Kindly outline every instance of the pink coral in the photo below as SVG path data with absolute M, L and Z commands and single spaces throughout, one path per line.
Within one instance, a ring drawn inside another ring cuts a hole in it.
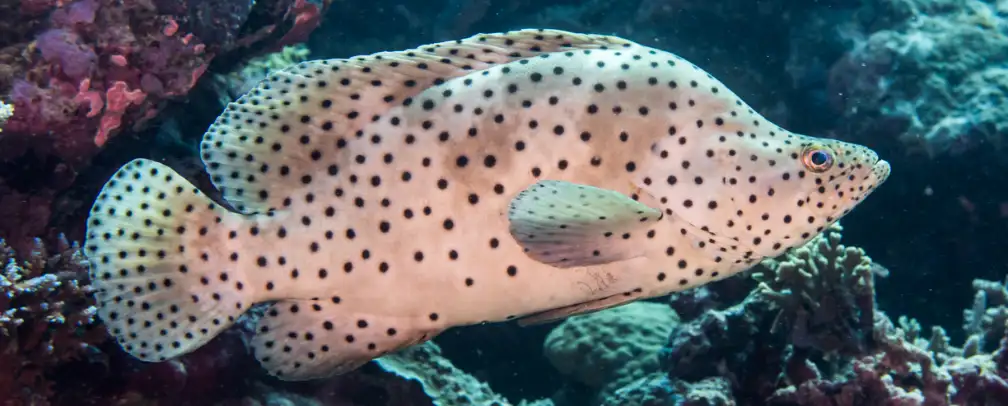
M 151 116 L 149 110 L 158 108 L 160 99 L 186 94 L 205 70 L 212 55 L 206 53 L 203 41 L 189 33 L 164 28 L 179 25 L 174 16 L 161 15 L 154 5 L 135 1 L 125 6 L 109 0 L 77 0 L 54 5 L 59 7 L 49 17 L 51 28 L 37 36 L 36 46 L 40 55 L 30 68 L 35 74 L 18 81 L 11 95 L 16 111 L 5 128 L 9 137 L 21 134 L 42 138 L 35 143 L 45 142 L 50 137 L 91 139 L 96 146 L 101 146 L 110 138 L 112 130 L 124 125 L 140 124 Z M 54 151 L 65 160 L 72 161 L 89 157 L 98 148 L 80 149 L 80 141 L 66 142 L 62 139 L 58 144 L 72 148 L 66 151 Z M 105 107 L 102 111 L 96 108 L 101 97 Z M 146 88 L 159 92 L 151 96 Z
M 95 139 L 95 143 L 100 146 L 104 144 L 108 139 L 110 132 L 120 126 L 122 116 L 130 105 L 135 104 L 139 105 L 145 100 L 146 94 L 140 90 L 129 90 L 128 86 L 125 82 L 117 81 L 107 90 L 106 97 L 106 105 L 105 114 L 102 118 L 98 134 Z
M 307 0 L 295 0 L 288 10 L 288 14 L 293 14 L 295 19 L 293 27 L 278 43 L 274 49 L 278 49 L 283 46 L 307 40 L 308 35 L 316 28 L 321 21 L 322 15 L 322 7 Z
M 14 169 L 2 176 L 12 179 L 20 177 L 45 178 L 42 185 L 3 186 L 17 196 L 25 196 L 35 204 L 47 205 L 53 195 L 65 188 L 102 148 L 120 132 L 144 130 L 148 121 L 155 118 L 168 101 L 186 96 L 218 55 L 231 53 L 227 59 L 240 60 L 249 49 L 266 50 L 289 30 L 306 36 L 328 1 L 317 4 L 286 0 L 256 3 L 245 0 L 168 0 L 146 1 L 92 0 L 15 0 L 12 6 L 0 0 L 0 9 L 27 20 L 9 28 L 20 30 L 0 55 L 0 93 L 0 98 L 15 106 L 14 115 L 5 123 L 0 141 L 0 162 Z M 44 218 L 32 217 L 10 223 L 26 222 L 26 227 L 16 224 L 0 226 L 0 232 L 21 228 L 35 230 L 24 235 L 42 234 L 49 215 Z M 17 231 L 12 237 L 21 238 L 23 233 Z M 291 26 L 279 24 L 290 19 Z M 31 171 L 16 169 L 34 167 Z
M 104 105 L 104 100 L 103 100 L 100 92 L 90 90 L 90 79 L 83 79 L 80 83 L 78 89 L 78 94 L 74 97 L 74 101 L 79 103 L 87 107 L 87 117 L 94 117 L 102 112 Z

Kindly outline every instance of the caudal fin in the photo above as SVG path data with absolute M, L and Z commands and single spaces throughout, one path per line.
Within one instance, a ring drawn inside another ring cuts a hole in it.
M 128 353 L 144 361 L 162 361 L 195 350 L 232 324 L 254 302 L 246 276 L 232 259 L 230 250 L 226 250 L 230 230 L 243 221 L 242 217 L 216 204 L 169 167 L 150 160 L 138 159 L 127 163 L 106 183 L 92 207 L 87 225 L 86 251 L 92 263 L 91 276 L 99 302 L 99 314 L 109 330 Z

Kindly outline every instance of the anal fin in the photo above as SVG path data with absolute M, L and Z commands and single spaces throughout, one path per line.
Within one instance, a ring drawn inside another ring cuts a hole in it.
M 511 203 L 508 214 L 511 234 L 522 247 L 527 255 L 540 262 L 562 268 L 603 264 L 644 256 L 646 245 L 640 243 L 652 226 L 664 216 L 660 211 L 640 203 L 619 192 L 561 181 L 545 180 L 537 183 L 518 194 Z
M 297 381 L 321 378 L 350 372 L 375 358 L 430 339 L 441 331 L 415 328 L 414 318 L 382 316 L 352 312 L 346 309 L 347 304 L 338 300 L 316 300 L 288 300 L 274 303 L 257 325 L 253 345 L 256 358 L 268 372 L 282 380 Z
M 543 324 L 563 319 L 571 316 L 585 314 L 603 310 L 632 302 L 641 299 L 642 292 L 639 288 L 631 291 L 615 294 L 598 299 L 576 304 L 553 309 L 527 316 L 518 320 L 518 324 L 523 327 Z

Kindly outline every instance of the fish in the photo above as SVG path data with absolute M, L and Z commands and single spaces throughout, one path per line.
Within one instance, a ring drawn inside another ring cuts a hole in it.
M 86 247 L 101 320 L 126 352 L 143 361 L 160 362 L 186 354 L 208 342 L 254 306 L 269 306 L 255 326 L 250 346 L 261 366 L 281 380 L 300 381 L 347 373 L 378 357 L 431 339 L 449 328 L 489 322 L 545 323 L 691 288 L 731 276 L 804 243 L 848 213 L 889 177 L 890 165 L 866 146 L 790 132 L 760 115 L 711 74 L 675 54 L 618 37 L 547 29 L 524 29 L 348 58 L 306 61 L 272 73 L 226 108 L 202 136 L 200 156 L 220 199 L 213 199 L 165 164 L 146 159 L 131 160 L 110 177 L 97 196 L 87 219 Z

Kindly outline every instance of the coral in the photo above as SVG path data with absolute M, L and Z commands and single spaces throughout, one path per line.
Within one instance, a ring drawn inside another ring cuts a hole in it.
M 972 307 L 964 311 L 964 322 L 963 329 L 968 335 L 967 344 L 962 355 L 967 357 L 976 353 L 994 350 L 1002 339 L 1007 336 L 1006 331 L 1008 320 L 1008 279 L 1004 282 L 999 282 L 977 279 L 972 282 L 975 293 Z
M 730 384 L 727 380 L 720 378 L 710 378 L 694 383 L 681 381 L 671 382 L 665 374 L 653 373 L 629 384 L 604 397 L 598 405 L 603 406 L 733 406 L 737 404 L 730 394 Z
M 27 54 L 29 66 L 25 76 L 12 84 L 11 100 L 18 109 L 8 124 L 10 131 L 26 136 L 47 139 L 57 132 L 59 138 L 50 140 L 56 145 L 52 152 L 67 161 L 75 161 L 89 156 L 110 137 L 126 115 L 129 126 L 140 125 L 154 116 L 160 108 L 160 101 L 170 97 L 184 95 L 201 75 L 216 52 L 229 44 L 212 42 L 213 38 L 200 38 L 191 32 L 201 28 L 197 21 L 190 21 L 184 13 L 166 13 L 153 4 L 138 2 L 121 5 L 104 0 L 76 0 L 57 8 L 49 14 L 49 28 L 38 35 L 33 43 L 34 54 Z M 122 103 L 124 94 L 128 96 L 129 103 Z M 232 28 L 222 24 L 218 30 Z
M 283 69 L 298 63 L 308 60 L 311 52 L 305 44 L 298 44 L 283 47 L 280 51 L 250 59 L 240 69 L 224 74 L 216 74 L 214 78 L 223 104 L 235 99 L 251 90 L 253 86 L 265 78 L 272 71 Z
M 768 260 L 752 271 L 752 279 L 760 283 L 741 303 L 722 309 L 711 309 L 702 302 L 709 301 L 710 293 L 675 296 L 672 303 L 674 308 L 707 308 L 707 311 L 689 310 L 695 317 L 674 330 L 661 354 L 662 363 L 672 379 L 693 382 L 716 376 L 726 377 L 737 398 L 766 398 L 774 392 L 775 383 L 781 376 L 796 381 L 820 378 L 823 374 L 815 362 L 830 357 L 851 356 L 863 353 L 870 346 L 874 316 L 874 297 L 873 282 L 875 267 L 861 249 L 840 245 L 841 226 L 834 225 L 806 244 L 774 260 Z M 677 304 L 678 300 L 686 300 L 687 305 Z
M 789 328 L 790 343 L 798 348 L 813 348 L 824 352 L 846 355 L 863 353 L 867 348 L 871 333 L 875 307 L 874 296 L 874 279 L 875 273 L 872 261 L 860 248 L 843 246 L 840 242 L 842 227 L 834 225 L 805 245 L 793 250 L 779 260 L 765 260 L 751 275 L 759 283 L 756 294 L 773 302 L 778 312 L 771 329 Z
M 1005 307 L 1008 291 L 1003 284 L 986 281 L 973 282 L 977 293 L 974 308 L 966 312 L 965 330 L 971 335 L 963 349 L 951 346 L 945 331 L 934 327 L 928 340 L 921 336 L 922 327 L 910 318 L 899 318 L 898 327 L 884 313 L 876 309 L 874 298 L 874 277 L 887 273 L 859 248 L 843 246 L 840 242 L 842 228 L 835 224 L 805 245 L 775 259 L 767 260 L 750 275 L 760 284 L 740 303 L 722 310 L 690 311 L 695 317 L 674 330 L 660 357 L 668 373 L 671 398 L 683 395 L 683 385 L 690 385 L 715 377 L 725 378 L 724 394 L 739 399 L 762 400 L 761 404 L 781 406 L 814 405 L 991 405 L 1008 404 L 1008 369 L 1004 368 Z M 702 308 L 716 296 L 706 292 L 701 295 L 679 295 L 675 298 L 686 301 L 685 309 Z M 1001 348 L 993 352 L 993 343 L 1000 343 Z
M 87 262 L 79 246 L 60 239 L 53 253 L 37 239 L 36 246 L 25 261 L 16 261 L 13 251 L 0 239 L 0 261 L 3 265 L 0 275 L 0 372 L 0 404 L 43 404 L 50 395 L 49 373 L 59 365 L 93 350 L 93 346 L 105 340 L 104 329 L 93 328 L 95 310 L 89 290 L 86 286 Z
M 0 210 L 17 212 L 19 203 L 31 200 L 34 206 L 45 206 L 49 215 L 26 218 L 27 225 L 2 223 L 0 230 L 14 247 L 28 246 L 31 236 L 50 234 L 44 227 L 53 219 L 74 214 L 54 211 L 53 197 L 62 193 L 105 147 L 123 133 L 138 135 L 173 102 L 183 101 L 209 69 L 226 70 L 257 54 L 298 39 L 310 32 L 328 1 L 283 0 L 252 2 L 245 0 L 170 0 L 146 1 L 91 0 L 23 1 L 18 9 L 0 1 L 0 32 L 4 39 L 0 45 L 0 98 L 10 107 L 0 140 L 0 188 L 25 198 L 12 203 L 6 198 Z M 58 206 L 67 211 L 80 209 L 72 202 Z M 145 148 L 156 149 L 158 140 L 152 139 Z M 23 179 L 42 179 L 24 184 Z M 22 235 L 18 229 L 31 229 Z
M 620 387 L 611 393 L 600 396 L 598 406 L 669 406 L 673 404 L 671 400 L 675 396 L 672 390 L 672 385 L 669 381 L 667 375 L 662 373 L 652 373 Z
M 2 127 L 6 122 L 13 114 L 14 110 L 14 106 L 7 104 L 0 100 L 0 132 L 2 132 Z
M 678 317 L 667 305 L 648 302 L 635 302 L 629 304 L 593 313 L 571 317 L 551 331 L 544 344 L 544 353 L 557 370 L 581 383 L 599 391 L 601 397 L 642 377 L 659 370 L 657 354 L 678 322 Z
M 876 346 L 872 351 L 852 359 L 844 369 L 831 377 L 812 377 L 803 381 L 796 380 L 794 385 L 779 390 L 769 398 L 770 405 L 813 405 L 828 402 L 843 405 L 866 404 L 929 405 L 937 406 L 949 404 L 953 377 L 948 371 L 940 367 L 926 350 L 915 345 L 907 340 L 906 332 L 893 326 L 890 320 L 881 313 L 877 313 L 873 336 Z
M 786 349 L 785 339 L 782 334 L 770 334 L 770 327 L 775 314 L 769 303 L 752 294 L 744 302 L 725 309 L 712 309 L 704 313 L 698 319 L 685 320 L 672 332 L 666 345 L 659 353 L 659 359 L 663 368 L 673 382 L 699 382 L 710 377 L 719 376 L 726 378 L 731 384 L 732 392 L 739 393 L 742 397 L 763 398 L 773 389 L 766 387 L 767 382 L 773 382 L 784 369 L 778 360 L 784 358 Z
M 405 379 L 418 381 L 436 406 L 463 406 L 470 405 L 507 406 L 512 404 L 506 399 L 492 391 L 487 384 L 460 370 L 441 354 L 441 348 L 432 341 L 406 348 L 395 353 L 389 354 L 375 360 L 381 368 Z M 528 402 L 522 401 L 519 405 L 536 406 L 549 406 L 553 403 L 547 399 Z
M 1003 67 L 1008 60 L 1008 20 L 994 1 L 965 0 L 937 0 L 919 1 L 897 0 L 871 0 L 860 11 L 861 29 L 856 35 L 862 38 L 848 54 L 834 65 L 830 73 L 830 94 L 834 95 L 833 104 L 843 116 L 850 134 L 894 133 L 908 146 L 932 155 L 963 152 L 982 145 L 1001 148 L 1008 142 L 1008 72 Z
M 859 360 L 869 372 L 896 360 L 881 356 L 873 358 L 885 344 L 894 356 L 897 349 L 903 350 L 902 342 L 880 333 L 890 331 L 881 327 L 889 320 L 875 310 L 873 280 L 879 270 L 861 249 L 840 244 L 841 226 L 834 225 L 802 247 L 795 249 L 775 260 L 768 260 L 752 271 L 752 278 L 760 284 L 740 303 L 723 310 L 710 310 L 673 331 L 666 348 L 662 350 L 661 359 L 671 379 L 697 383 L 709 377 L 722 376 L 730 383 L 731 393 L 738 399 L 783 399 L 783 391 L 844 375 L 852 366 L 840 360 Z M 866 377 L 859 384 L 869 384 Z M 883 385 L 888 391 L 893 385 Z M 920 358 L 906 357 L 919 362 Z

